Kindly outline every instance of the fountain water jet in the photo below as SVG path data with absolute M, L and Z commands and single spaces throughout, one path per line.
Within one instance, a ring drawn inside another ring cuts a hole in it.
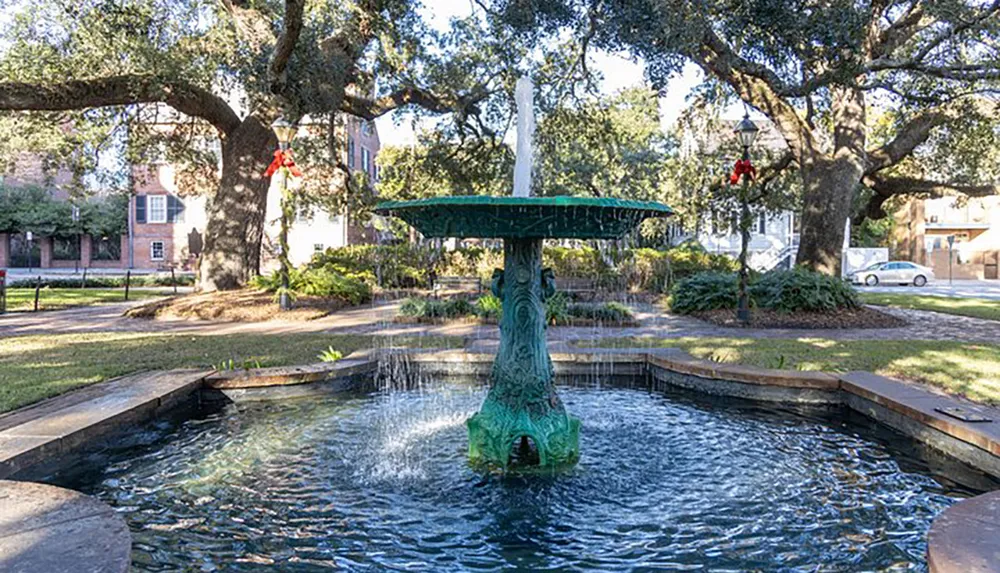
M 542 268 L 542 241 L 547 238 L 618 239 L 636 227 L 644 218 L 669 216 L 673 211 L 664 204 L 599 198 L 551 197 L 529 198 L 531 171 L 531 133 L 535 124 L 531 107 L 531 81 L 524 77 L 517 83 L 518 122 L 517 157 L 513 197 L 444 197 L 413 201 L 382 203 L 376 207 L 376 213 L 400 217 L 428 238 L 502 238 L 504 242 L 504 269 L 495 269 L 491 291 L 502 300 L 503 310 L 500 326 L 500 347 L 491 372 L 490 391 L 479 412 L 468 420 L 470 461 L 507 468 L 513 448 L 532 442 L 539 466 L 554 466 L 573 463 L 578 459 L 580 421 L 568 414 L 555 389 L 553 368 L 546 344 L 545 300 L 557 291 L 553 271 Z

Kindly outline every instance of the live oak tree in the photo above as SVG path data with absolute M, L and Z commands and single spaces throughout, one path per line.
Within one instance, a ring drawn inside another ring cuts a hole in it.
M 658 102 L 655 92 L 639 87 L 630 88 L 612 96 L 593 98 L 561 105 L 551 110 L 540 119 L 536 135 L 536 195 L 606 196 L 642 200 L 660 200 L 665 163 L 671 144 L 661 129 Z
M 493 39 L 474 17 L 458 23 L 446 35 L 426 29 L 413 2 L 406 0 L 356 0 L 352 2 L 289 0 L 125 0 L 53 0 L 23 4 L 0 41 L 0 110 L 13 111 L 1 119 L 19 126 L 6 143 L 6 161 L 38 147 L 27 134 L 38 131 L 87 141 L 48 145 L 47 150 L 62 150 L 64 159 L 78 160 L 117 145 L 130 161 L 141 163 L 171 155 L 179 160 L 181 175 L 206 184 L 211 195 L 198 283 L 205 290 L 239 287 L 258 271 L 269 179 L 262 176 L 278 143 L 269 125 L 280 115 L 308 119 L 309 145 L 325 141 L 315 153 L 306 153 L 307 187 L 321 194 L 333 188 L 343 195 L 351 186 L 350 172 L 344 164 L 338 125 L 344 113 L 369 121 L 403 106 L 415 105 L 429 113 L 454 114 L 457 124 L 474 125 L 482 103 L 508 79 L 496 70 L 517 52 L 516 41 Z M 215 139 L 222 143 L 218 159 L 210 148 Z
M 901 194 L 952 194 L 983 195 L 996 193 L 995 168 L 969 151 L 986 150 L 995 139 L 995 94 L 1000 71 L 1000 0 L 746 0 L 497 0 L 490 6 L 498 16 L 521 28 L 557 32 L 564 27 L 572 28 L 582 47 L 596 46 L 615 51 L 626 50 L 646 60 L 648 77 L 661 89 L 685 62 L 692 62 L 772 121 L 787 143 L 789 156 L 779 158 L 774 167 L 797 167 L 802 187 L 802 229 L 798 263 L 830 273 L 838 268 L 845 223 L 857 198 L 861 217 L 883 217 L 886 201 Z M 889 119 L 879 132 L 871 122 L 875 114 Z

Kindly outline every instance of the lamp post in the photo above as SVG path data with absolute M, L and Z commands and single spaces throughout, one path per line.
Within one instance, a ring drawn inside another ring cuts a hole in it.
M 749 149 L 753 144 L 759 132 L 759 128 L 754 124 L 747 115 L 738 123 L 734 131 L 743 150 L 742 157 L 737 163 L 732 177 L 730 181 L 734 184 L 742 180 L 739 195 L 741 207 L 740 225 L 741 239 L 741 249 L 739 257 L 739 286 L 737 318 L 743 325 L 748 325 L 750 320 L 750 309 L 748 287 L 749 274 L 748 263 L 748 245 L 750 238 L 750 230 L 752 223 L 749 201 L 749 188 L 755 172 L 750 160 Z
M 281 117 L 272 124 L 272 128 L 278 140 L 279 149 L 275 156 L 275 161 L 280 167 L 281 174 L 280 183 L 280 205 L 281 215 L 280 219 L 279 252 L 281 287 L 279 295 L 279 304 L 280 310 L 285 311 L 290 309 L 291 303 L 289 292 L 290 284 L 290 268 L 288 240 L 289 225 L 293 215 L 293 206 L 288 183 L 289 179 L 290 158 L 286 161 L 285 157 L 290 148 L 290 143 L 295 136 L 297 129 L 296 125 Z

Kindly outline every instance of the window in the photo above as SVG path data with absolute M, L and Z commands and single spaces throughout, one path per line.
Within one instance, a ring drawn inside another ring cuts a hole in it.
M 757 224 L 757 232 L 760 234 L 766 234 L 766 215 L 762 212 L 759 216 Z
M 92 247 L 91 260 L 115 261 L 120 260 L 121 252 L 121 241 L 120 237 L 99 237 L 101 238 L 92 237 Z
M 361 130 L 363 134 L 367 136 L 371 136 L 374 130 L 374 126 L 373 122 L 369 120 L 366 120 L 361 123 Z
M 362 162 L 362 170 L 368 173 L 370 170 L 370 151 L 366 148 L 362 146 L 361 152 L 362 152 L 361 156 Z
M 151 253 L 150 258 L 154 261 L 160 261 L 164 260 L 164 241 L 151 241 Z
M 68 237 L 59 237 L 57 236 L 52 238 L 52 260 L 59 260 L 80 261 L 80 237 L 77 235 Z
M 356 148 L 354 138 L 350 136 L 348 138 L 348 156 L 347 160 L 349 169 L 354 169 L 356 161 L 355 158 L 355 152 Z
M 151 196 L 147 196 L 147 207 L 148 223 L 167 223 L 167 197 L 164 195 L 153 195 Z
M 314 252 L 317 253 L 321 253 L 325 250 L 325 246 L 322 244 L 316 243 L 318 244 L 314 244 Z
M 184 204 L 180 199 L 172 195 L 167 195 L 167 222 L 172 223 L 180 223 L 184 222 Z

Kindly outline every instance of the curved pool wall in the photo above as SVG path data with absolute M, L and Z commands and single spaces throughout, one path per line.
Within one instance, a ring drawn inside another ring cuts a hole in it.
M 219 566 L 236 572 L 270 565 L 283 570 L 357 569 L 630 571 L 639 568 L 697 567 L 708 563 L 721 570 L 795 570 L 820 567 L 828 571 L 880 570 L 890 566 L 923 567 L 926 533 L 933 517 L 973 492 L 939 476 L 896 435 L 843 421 L 836 408 L 812 405 L 781 408 L 678 391 L 651 392 L 636 380 L 624 388 L 603 378 L 575 377 L 560 388 L 565 401 L 587 420 L 584 454 L 577 466 L 555 474 L 485 476 L 464 462 L 464 420 L 478 409 L 486 388 L 468 378 L 449 379 L 433 376 L 393 391 L 351 392 L 303 399 L 231 404 L 180 423 L 146 427 L 144 441 L 112 448 L 76 470 L 82 473 L 62 485 L 80 489 L 119 509 L 134 531 L 133 569 L 147 571 Z
M 915 386 L 865 373 L 834 375 L 761 369 L 701 361 L 673 349 L 597 350 L 575 350 L 557 344 L 552 353 L 558 383 L 589 387 L 628 387 L 668 394 L 678 387 L 735 398 L 737 403 L 769 402 L 780 408 L 825 408 L 862 425 L 879 427 L 874 418 L 917 440 L 903 439 L 903 449 L 911 448 L 929 473 L 959 483 L 972 490 L 997 489 L 996 476 L 1000 476 L 1000 440 L 995 424 L 977 425 L 951 420 L 933 410 L 934 399 L 962 403 Z M 104 420 L 80 422 L 89 426 L 52 430 L 53 438 L 13 439 L 14 448 L 5 448 L 4 431 L 0 431 L 0 477 L 14 474 L 17 479 L 38 479 L 75 463 L 70 453 L 82 451 L 91 457 L 103 438 L 111 438 L 103 444 L 142 444 L 142 435 L 126 430 L 138 422 L 172 411 L 181 421 L 199 410 L 176 408 L 181 405 L 197 407 L 198 402 L 226 403 L 287 397 L 324 395 L 392 387 L 409 389 L 445 376 L 461 385 L 476 385 L 484 379 L 494 356 L 489 352 L 443 351 L 380 351 L 354 354 L 339 363 L 211 374 L 183 371 L 148 374 L 144 377 L 171 381 L 157 398 L 136 401 L 135 380 L 130 380 L 128 403 L 141 403 L 143 407 L 125 412 L 114 410 Z M 931 565 L 931 572 L 961 571 L 961 565 L 949 567 L 940 558 Z M 968 555 L 977 549 L 949 548 L 948 555 Z M 960 506 L 983 504 L 984 495 L 962 502 Z M 83 400 L 72 397 L 69 412 Z M 71 422 L 77 424 L 77 416 L 61 416 Z M 954 518 L 948 524 L 950 532 L 956 531 Z M 53 425 L 52 415 L 40 423 Z M 978 522 L 964 525 L 973 529 L 982 525 Z M 39 409 L 54 409 L 44 404 Z

